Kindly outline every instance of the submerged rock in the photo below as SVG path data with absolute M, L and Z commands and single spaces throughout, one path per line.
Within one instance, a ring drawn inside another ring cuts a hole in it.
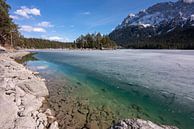
M 123 120 L 119 122 L 118 123 L 113 125 L 110 129 L 178 129 L 178 128 L 173 126 L 159 125 L 152 123 L 154 122 L 138 119 L 125 119 L 127 120 Z

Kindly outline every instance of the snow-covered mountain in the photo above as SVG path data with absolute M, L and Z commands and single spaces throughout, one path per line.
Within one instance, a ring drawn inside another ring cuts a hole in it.
M 155 27 L 159 26 L 163 24 L 168 24 L 172 22 L 175 24 L 173 25 L 181 25 L 188 22 L 189 21 L 193 21 L 194 19 L 194 0 L 179 0 L 181 1 L 173 2 L 169 2 L 159 3 L 151 7 L 136 14 L 129 14 L 124 20 L 116 29 L 121 29 L 125 27 L 139 25 L 143 27 L 151 27 L 149 26 Z
M 120 44 L 130 44 L 140 39 L 142 40 L 155 37 L 157 36 L 164 35 L 169 33 L 173 33 L 178 30 L 185 29 L 183 30 L 190 28 L 189 29 L 194 27 L 194 0 L 179 0 L 176 2 L 166 2 L 158 3 L 136 14 L 129 14 L 120 25 L 117 26 L 114 31 L 110 33 L 110 38 Z

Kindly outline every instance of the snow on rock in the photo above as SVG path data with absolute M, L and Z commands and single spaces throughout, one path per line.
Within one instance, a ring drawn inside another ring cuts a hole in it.
M 183 0 L 184 3 L 193 3 L 194 1 L 194 0 Z
M 139 24 L 141 25 L 145 28 L 148 27 L 152 26 L 150 25 L 152 24 Z
M 116 28 L 116 30 L 131 26 L 136 26 L 143 25 L 146 29 L 147 25 L 151 26 L 158 27 L 164 23 L 166 24 L 167 22 L 169 25 L 172 21 L 174 25 L 179 25 L 183 23 L 187 23 L 184 21 L 190 20 L 190 17 L 194 11 L 194 7 L 192 3 L 194 3 L 194 0 L 180 0 L 176 2 L 165 2 L 156 4 L 143 11 L 138 12 L 140 13 L 134 14 L 129 14 L 124 20 L 120 26 L 119 24 Z M 190 4 L 185 4 L 185 3 L 189 3 Z
M 190 18 L 191 21 L 194 21 L 194 14 L 192 14 Z

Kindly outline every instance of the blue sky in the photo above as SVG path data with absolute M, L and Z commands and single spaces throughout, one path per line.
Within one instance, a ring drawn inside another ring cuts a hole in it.
M 44 38 L 52 40 L 68 41 L 72 41 L 82 34 L 97 32 L 101 32 L 103 34 L 107 34 L 111 32 L 113 28 L 114 28 L 130 13 L 136 13 L 141 10 L 145 9 L 150 6 L 156 3 L 170 1 L 168 0 L 6 0 L 11 5 L 10 16 L 14 19 L 15 23 L 21 27 L 20 32 L 26 37 L 31 37 Z

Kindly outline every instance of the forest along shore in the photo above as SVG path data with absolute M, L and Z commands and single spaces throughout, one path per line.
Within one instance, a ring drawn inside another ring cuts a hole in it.
M 52 112 L 47 106 L 46 98 L 49 94 L 46 86 L 44 80 L 35 75 L 38 74 L 26 69 L 23 65 L 16 63 L 14 59 L 16 58 L 20 58 L 30 53 L 28 52 L 23 52 L 6 52 L 0 53 L 0 112 L 1 116 L 0 121 L 0 129 L 28 129 L 41 129 L 45 128 L 52 129 L 58 129 L 58 124 L 55 117 L 54 117 Z

